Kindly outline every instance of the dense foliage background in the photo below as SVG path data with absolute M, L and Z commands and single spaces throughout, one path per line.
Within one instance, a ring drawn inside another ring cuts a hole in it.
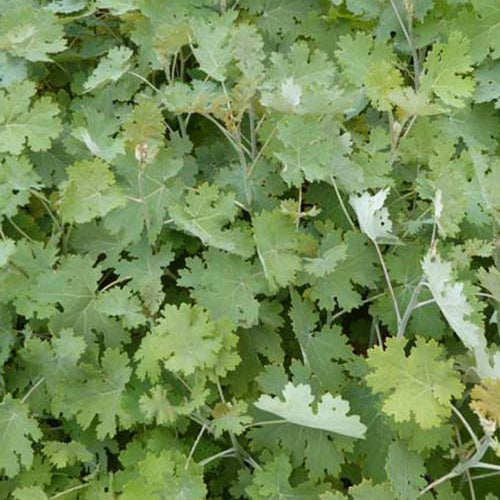
M 498 346 L 500 182 L 499 144 L 500 70 L 500 5 L 497 0 L 2 0 L 0 11 L 0 362 L 2 367 L 0 417 L 0 498 L 111 500 L 233 498 L 259 499 L 388 500 L 495 498 L 500 488 L 500 447 L 495 433 L 500 421 L 500 351 Z

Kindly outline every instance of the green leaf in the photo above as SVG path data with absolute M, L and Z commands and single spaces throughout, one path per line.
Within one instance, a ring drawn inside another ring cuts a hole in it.
M 109 83 L 118 81 L 130 68 L 130 60 L 133 54 L 132 50 L 124 46 L 114 48 L 109 51 L 106 57 L 101 59 L 98 65 L 84 84 L 84 88 L 87 92 L 95 90 L 98 87 Z
M 314 1 L 308 0 L 242 0 L 242 6 L 248 8 L 250 12 L 257 15 L 257 25 L 270 37 L 283 38 L 294 40 L 298 30 L 298 24 L 306 19 L 307 15 L 315 5 Z
M 317 486 L 309 482 L 302 483 L 296 487 L 290 486 L 289 477 L 292 472 L 292 468 L 288 459 L 285 455 L 278 455 L 263 468 L 255 472 L 252 481 L 251 485 L 247 487 L 245 491 L 251 500 L 259 500 L 270 499 L 277 500 L 281 498 L 292 498 L 300 500 L 315 500 L 325 491 L 325 487 Z
M 212 20 L 206 21 L 200 19 L 193 23 L 193 33 L 196 46 L 193 51 L 202 71 L 212 78 L 218 81 L 224 81 L 226 77 L 226 67 L 232 58 L 231 35 L 232 27 L 237 15 L 237 11 L 230 10 L 223 15 Z
M 307 301 L 302 301 L 295 291 L 291 294 L 292 304 L 290 313 L 293 329 L 305 358 L 310 367 L 312 372 L 318 379 L 324 389 L 331 392 L 339 390 L 345 381 L 346 362 L 352 361 L 355 357 L 348 343 L 348 338 L 341 334 L 341 330 L 336 324 L 332 327 L 325 326 L 319 331 L 315 331 L 315 327 L 319 320 L 319 315 L 314 311 L 313 304 Z
M 332 83 L 336 70 L 334 64 L 328 60 L 326 54 L 318 50 L 311 53 L 307 45 L 302 42 L 293 45 L 286 56 L 280 53 L 273 53 L 271 57 L 272 66 L 261 86 L 261 101 L 262 105 L 282 113 L 294 113 L 299 114 L 337 112 L 345 110 L 351 105 L 343 98 L 341 89 Z
M 115 208 L 124 205 L 125 201 L 123 196 L 119 189 L 115 186 L 116 182 L 115 177 L 109 166 L 101 160 L 97 159 L 90 161 L 83 161 L 77 162 L 67 168 L 68 180 L 63 182 L 60 187 L 61 191 L 61 214 L 64 221 L 81 223 L 88 222 L 97 217 L 102 217 Z
M 470 39 L 471 50 L 471 54 L 474 63 L 479 63 L 491 52 L 492 58 L 497 59 L 500 55 L 500 37 L 498 37 L 497 28 L 500 18 L 500 12 L 496 0 L 474 0 L 472 3 L 473 10 L 466 8 L 462 8 L 453 24 L 457 29 L 463 33 Z
M 342 183 L 347 178 L 343 173 L 343 168 L 347 169 L 351 167 L 348 156 L 351 151 L 351 138 L 349 133 L 341 134 L 335 121 L 325 118 L 321 119 L 317 117 L 292 115 L 283 119 L 278 122 L 276 136 L 280 143 L 273 151 L 274 156 L 279 160 L 282 165 L 281 175 L 288 185 L 300 186 L 304 180 L 311 181 L 329 181 L 332 176 L 338 177 Z
M 353 500 L 397 500 L 397 498 L 392 491 L 388 482 L 374 485 L 370 480 L 364 480 L 359 484 L 350 488 L 349 487 L 349 492 L 352 496 Z
M 84 9 L 87 5 L 87 0 L 54 0 L 47 5 L 47 9 L 53 12 L 58 13 L 67 14 L 80 11 Z
M 343 69 L 343 76 L 352 84 L 358 87 L 363 85 L 367 76 L 370 84 L 370 70 L 382 63 L 386 65 L 395 61 L 394 54 L 389 46 L 379 42 L 375 42 L 372 36 L 366 32 L 358 31 L 355 36 L 347 35 L 340 37 L 335 54 L 339 62 Z
M 185 165 L 180 153 L 172 147 L 160 150 L 154 159 L 146 158 L 151 163 L 145 162 L 141 169 L 137 159 L 131 154 L 120 158 L 117 164 L 118 184 L 126 198 L 125 206 L 109 213 L 104 220 L 104 225 L 107 230 L 118 237 L 124 247 L 131 243 L 139 243 L 143 230 L 146 230 L 148 242 L 152 244 L 164 226 L 167 217 L 167 204 L 178 198 L 177 192 L 185 186 L 175 178 Z
M 421 79 L 421 92 L 428 95 L 434 92 L 445 104 L 456 107 L 464 107 L 466 99 L 472 97 L 474 89 L 474 80 L 468 74 L 472 69 L 471 65 L 472 61 L 469 52 L 469 40 L 458 32 L 452 32 L 446 44 L 436 43 L 428 54 L 424 63 Z
M 413 417 L 419 426 L 426 429 L 440 425 L 444 419 L 450 415 L 451 411 L 449 403 L 453 397 L 457 398 L 461 396 L 463 389 L 459 376 L 453 369 L 453 361 L 444 359 L 444 350 L 433 340 L 426 341 L 420 338 L 407 358 L 404 349 L 406 343 L 404 339 L 393 338 L 386 341 L 386 351 L 378 347 L 371 348 L 367 362 L 372 371 L 366 378 L 367 384 L 377 393 L 381 393 L 384 399 L 383 411 L 394 418 L 396 422 L 403 422 L 408 421 Z
M 246 415 L 248 405 L 243 401 L 233 401 L 235 402 L 223 403 L 218 403 L 212 411 L 213 420 L 212 424 L 216 438 L 220 436 L 225 432 L 228 432 L 237 435 L 243 434 L 246 425 L 252 422 L 252 417 Z
M 373 287 L 379 277 L 379 272 L 375 265 L 378 261 L 375 251 L 367 238 L 360 234 L 351 231 L 345 234 L 343 242 L 338 233 L 331 233 L 329 244 L 335 246 L 347 243 L 346 258 L 340 262 L 322 278 L 309 277 L 303 281 L 310 284 L 308 292 L 309 297 L 318 302 L 320 307 L 324 309 L 333 309 L 337 303 L 342 309 L 349 311 L 362 304 L 361 296 L 356 285 Z
M 285 286 L 294 280 L 295 274 L 300 268 L 301 260 L 298 254 L 299 240 L 299 235 L 290 218 L 289 218 L 278 210 L 271 211 L 263 211 L 253 218 L 254 233 L 257 249 L 258 256 L 271 291 L 275 291 L 279 288 Z
M 41 488 L 37 486 L 28 487 L 16 488 L 13 492 L 13 497 L 17 500 L 48 500 L 49 498 Z
M 159 248 L 157 252 L 153 253 L 152 248 L 148 245 L 146 241 L 142 241 L 136 245 L 127 247 L 129 259 L 122 258 L 115 266 L 116 271 L 124 278 L 128 277 L 132 278 L 127 284 L 131 289 L 139 293 L 146 307 L 153 312 L 157 312 L 164 297 L 161 279 L 164 271 L 174 258 L 174 254 L 170 244 L 166 244 Z
M 249 231 L 245 226 L 226 228 L 228 224 L 234 221 L 239 210 L 234 201 L 234 196 L 229 194 L 220 196 L 218 187 L 206 184 L 202 184 L 199 188 L 190 190 L 184 197 L 183 204 L 175 203 L 169 206 L 169 212 L 173 220 L 182 230 L 199 238 L 207 245 L 248 258 L 253 254 L 253 246 Z
M 200 467 L 191 464 L 189 468 L 185 467 L 186 459 L 182 454 L 175 450 L 160 450 L 155 453 L 149 452 L 134 466 L 133 475 L 123 486 L 120 497 L 124 500 L 135 500 L 144 496 L 152 500 L 160 500 L 168 498 L 173 498 L 195 500 L 204 500 L 207 490 L 202 478 L 202 471 Z
M 290 381 L 283 390 L 282 395 L 285 401 L 266 395 L 261 396 L 255 405 L 259 409 L 278 416 L 291 423 L 296 425 L 320 429 L 356 438 L 363 438 L 366 430 L 365 426 L 359 421 L 359 417 L 354 415 L 348 416 L 349 408 L 349 403 L 338 396 L 334 397 L 328 393 L 324 394 L 318 403 L 316 413 L 310 406 L 315 400 L 310 386 L 301 384 L 295 386 Z
M 41 8 L 30 0 L 23 0 L 17 1 L 7 0 L 0 18 L 0 51 L 5 51 L 16 57 L 21 57 L 31 61 L 51 61 L 49 54 L 60 52 L 66 48 L 66 42 L 63 36 L 63 27 L 56 17 L 49 11 Z
M 152 101 L 148 101 L 144 100 L 135 106 L 124 125 L 124 137 L 128 145 L 132 148 L 139 163 L 150 163 L 157 155 L 160 148 L 164 141 L 166 127 L 162 113 L 158 106 Z
M 0 268 L 5 266 L 8 262 L 10 257 L 15 253 L 15 242 L 9 238 L 4 240 L 0 241 Z
M 228 317 L 237 325 L 248 327 L 257 324 L 259 315 L 259 303 L 255 296 L 267 291 L 266 281 L 261 268 L 257 263 L 249 263 L 238 256 L 211 249 L 203 254 L 203 261 L 199 258 L 186 259 L 187 268 L 180 271 L 179 284 L 192 289 L 191 295 L 196 299 L 199 304 L 209 310 L 214 319 Z
M 83 383 L 77 385 L 68 397 L 67 405 L 69 410 L 74 414 L 77 422 L 85 429 L 89 427 L 94 419 L 99 419 L 96 428 L 98 438 L 103 439 L 108 435 L 112 438 L 117 432 L 117 421 L 128 419 L 124 407 L 124 399 L 125 388 L 133 371 L 129 365 L 129 360 L 126 353 L 121 353 L 115 349 L 107 349 L 102 358 L 99 369 L 89 366 Z
M 35 84 L 28 80 L 20 82 L 14 82 L 4 90 L 0 90 L 0 153 L 5 152 L 16 155 L 20 155 L 26 144 L 34 151 L 44 151 L 50 148 L 52 140 L 59 136 L 62 129 L 61 120 L 57 116 L 60 110 L 48 95 L 31 102 L 36 91 Z
M 0 433 L 1 437 L 0 442 L 0 468 L 7 477 L 12 477 L 19 473 L 21 466 L 29 468 L 33 461 L 33 455 L 32 442 L 38 442 L 42 436 L 40 429 L 36 421 L 30 416 L 27 404 L 14 398 L 8 393 L 0 404 Z
M 364 79 L 364 84 L 366 88 L 366 92 L 368 97 L 372 102 L 375 108 L 381 111 L 388 111 L 392 109 L 392 101 L 391 96 L 396 90 L 401 88 L 403 81 L 400 71 L 387 61 L 384 60 L 371 66 Z
M 153 382 L 157 381 L 161 371 L 161 366 L 171 371 L 189 375 L 197 370 L 214 369 L 220 361 L 219 356 L 225 342 L 231 343 L 230 338 L 234 336 L 230 324 L 223 320 L 216 322 L 212 321 L 205 310 L 199 306 L 190 306 L 182 303 L 179 308 L 169 304 L 162 310 L 162 319 L 153 327 L 152 331 L 144 338 L 136 355 L 138 362 L 138 375 L 142 378 L 150 378 Z M 224 367 L 219 365 L 219 369 L 231 369 L 234 365 Z
M 40 188 L 40 179 L 30 161 L 25 156 L 15 157 L 10 155 L 5 157 L 4 161 L 0 165 L 0 214 L 11 217 L 17 214 L 19 207 L 26 205 L 29 201 L 31 195 L 30 191 Z
M 57 468 L 64 468 L 79 462 L 90 462 L 92 459 L 92 455 L 81 442 L 73 441 L 69 443 L 54 441 L 48 441 L 44 443 L 43 452 L 48 457 L 50 462 Z
M 4 88 L 15 82 L 24 80 L 27 76 L 27 64 L 25 60 L 13 57 L 4 52 L 0 52 L 0 88 Z
M 419 455 L 408 450 L 402 442 L 394 442 L 390 445 L 386 465 L 386 469 L 388 477 L 394 491 L 399 499 L 404 500 L 412 500 L 418 497 L 419 492 L 426 484 L 425 476 L 426 472 L 423 461 Z

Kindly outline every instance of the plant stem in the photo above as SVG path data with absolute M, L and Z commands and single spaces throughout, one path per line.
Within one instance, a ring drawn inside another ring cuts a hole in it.
M 416 91 L 418 91 L 419 86 L 420 70 L 418 56 L 418 54 L 412 38 L 408 30 L 401 17 L 394 0 L 390 0 L 391 5 L 393 10 L 400 25 L 407 42 L 412 53 L 414 69 L 414 86 Z M 411 26 L 412 26 L 410 13 L 409 16 L 409 28 L 411 32 Z
M 45 381 L 45 377 L 43 377 L 37 381 L 29 390 L 24 396 L 21 400 L 21 403 L 25 403 L 27 400 L 36 389 Z
M 269 135 L 260 149 L 252 163 L 247 171 L 247 177 L 250 177 L 251 174 L 258 161 L 259 161 L 264 151 L 272 139 L 277 128 L 277 124 L 275 126 Z
M 438 479 L 428 485 L 422 490 L 420 491 L 419 496 L 423 495 L 434 488 L 435 487 L 444 482 L 457 476 L 458 474 L 453 471 L 450 471 L 450 472 Z
M 479 440 L 469 424 L 465 418 L 457 408 L 452 404 L 450 404 L 451 407 L 453 411 L 459 418 L 471 437 L 477 451 L 480 447 L 480 445 Z
M 51 499 L 52 500 L 59 498 L 73 492 L 87 487 L 90 486 L 90 483 L 86 483 L 88 484 L 84 484 L 78 485 L 63 491 L 52 496 Z
M 203 116 L 214 124 L 223 134 L 229 141 L 239 156 L 242 150 L 243 151 L 250 156 L 250 152 L 241 144 L 238 144 L 228 130 L 224 127 L 215 119 L 209 114 L 203 114 Z
M 123 276 L 125 277 L 121 277 L 111 282 L 106 285 L 100 290 L 99 291 L 100 293 L 104 292 L 114 286 L 125 281 L 132 279 L 132 277 L 130 276 Z
M 204 459 L 197 463 L 201 466 L 204 466 L 216 459 L 219 458 L 231 456 L 234 456 L 235 449 L 231 447 L 223 451 L 208 457 Z
M 14 228 L 15 229 L 26 239 L 31 242 L 34 242 L 34 239 L 32 238 L 24 231 L 13 221 L 11 217 L 6 217 L 7 219 Z
M 302 187 L 302 183 L 299 188 L 298 199 L 298 205 L 296 217 L 296 228 L 299 228 L 302 212 L 301 213 L 302 201 L 302 194 L 303 196 Z
M 353 230 L 356 230 L 356 227 L 353 221 L 348 212 L 340 193 L 336 183 L 335 179 L 332 175 L 331 177 L 331 181 L 335 191 L 337 197 L 341 207 L 349 223 L 349 224 Z
M 145 83 L 156 92 L 160 94 L 160 90 L 156 87 L 150 82 L 145 78 L 139 74 L 132 71 L 128 71 L 128 75 L 129 74 L 136 77 Z
M 56 226 L 57 230 L 61 232 L 62 228 L 60 224 L 50 207 L 49 202 L 45 197 L 44 195 L 33 189 L 30 189 L 30 193 L 39 199 L 42 204 L 46 210 L 52 220 Z
M 253 106 L 252 102 L 250 102 L 248 111 L 249 121 L 250 132 L 251 150 L 251 157 L 253 161 L 257 155 L 257 145 L 255 125 L 255 115 Z
M 385 278 L 391 297 L 397 320 L 398 330 L 399 331 L 402 321 L 398 303 L 394 292 L 388 272 L 385 262 L 378 243 L 374 240 L 372 240 L 375 246 L 383 271 Z
M 405 332 L 408 322 L 413 311 L 417 306 L 418 296 L 423 286 L 424 281 L 424 277 L 422 276 L 419 282 L 415 288 L 413 292 L 407 307 L 404 313 L 400 323 L 398 327 L 397 338 L 401 338 L 404 337 Z
M 208 426 L 204 425 L 201 428 L 200 432 L 199 432 L 195 441 L 192 446 L 186 461 L 184 469 L 187 470 L 188 467 L 194 453 L 207 427 Z
M 249 424 L 245 425 L 244 428 L 245 430 L 254 427 L 269 425 L 282 424 L 288 422 L 285 420 L 267 420 L 269 421 L 264 421 L 256 422 Z
M 432 304 L 436 302 L 435 299 L 429 299 L 422 302 L 417 303 L 414 308 L 414 310 Z

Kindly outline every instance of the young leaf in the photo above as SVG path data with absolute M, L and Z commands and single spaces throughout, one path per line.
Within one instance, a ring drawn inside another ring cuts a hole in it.
M 495 420 L 497 426 L 500 425 L 500 378 L 493 380 L 495 379 L 484 378 L 480 383 L 475 385 L 471 393 L 472 401 L 470 405 L 473 410 L 484 418 Z
M 463 389 L 459 376 L 453 369 L 453 360 L 444 360 L 444 349 L 433 340 L 427 341 L 423 339 L 419 339 L 407 358 L 404 349 L 406 340 L 397 338 L 391 338 L 386 341 L 386 350 L 377 347 L 371 348 L 367 362 L 372 372 L 366 376 L 367 384 L 377 393 L 381 393 L 384 399 L 383 408 L 384 412 L 393 417 L 396 422 L 403 422 L 408 421 L 413 417 L 419 426 L 425 429 L 441 425 L 443 419 L 450 415 L 451 411 L 449 403 L 453 397 L 457 398 L 461 396 Z
M 378 243 L 395 244 L 399 243 L 399 239 L 392 233 L 392 223 L 390 219 L 388 210 L 384 205 L 385 200 L 389 192 L 389 187 L 372 196 L 366 192 L 359 195 L 352 195 L 350 198 L 350 203 L 354 209 L 358 218 L 361 230 L 373 241 Z

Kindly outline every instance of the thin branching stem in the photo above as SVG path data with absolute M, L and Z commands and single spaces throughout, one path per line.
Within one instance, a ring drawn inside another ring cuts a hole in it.
M 196 449 L 204 433 L 207 429 L 207 425 L 203 425 L 195 440 L 187 458 L 186 461 L 184 469 L 187 470 L 187 469 Z
M 278 420 L 271 420 L 255 422 L 245 425 L 244 428 L 245 430 L 250 428 L 255 427 L 270 425 L 282 424 L 287 422 L 288 421 L 282 419 Z
M 132 71 L 128 71 L 128 74 L 134 76 L 139 79 L 144 83 L 146 83 L 149 87 L 155 91 L 155 92 L 160 93 L 160 90 L 145 78 L 141 75 L 137 73 Z
M 346 205 L 345 205 L 336 183 L 335 178 L 332 176 L 330 177 L 333 186 L 340 205 L 349 224 L 353 230 L 356 230 L 356 227 L 351 217 L 350 216 L 348 211 Z
M 21 403 L 25 403 L 28 399 L 45 380 L 45 377 L 42 377 L 34 384 L 24 396 L 21 400 Z
M 378 257 L 382 267 L 384 275 L 391 297 L 397 321 L 398 329 L 399 330 L 402 320 L 401 316 L 398 302 L 395 295 L 387 268 L 382 253 L 378 244 L 375 240 L 372 240 L 376 249 Z
M 204 466 L 218 458 L 233 457 L 235 456 L 235 449 L 232 447 L 227 449 L 210 456 L 198 462 L 199 466 Z
M 424 285 L 424 277 L 422 276 L 419 282 L 414 289 L 411 297 L 407 307 L 404 313 L 398 328 L 397 337 L 400 338 L 404 337 L 404 336 L 408 322 L 414 309 L 418 308 L 418 297 Z
M 418 55 L 415 45 L 410 33 L 402 19 L 394 0 L 390 0 L 391 6 L 400 25 L 404 36 L 408 44 L 413 57 L 414 73 L 414 85 L 416 92 L 419 88 L 420 70 L 420 66 L 419 62 Z M 411 21 L 409 24 L 411 32 Z
M 54 495 L 50 497 L 53 500 L 82 489 L 87 487 L 90 486 L 90 483 L 86 483 L 88 484 L 84 484 L 78 485 L 63 491 Z

